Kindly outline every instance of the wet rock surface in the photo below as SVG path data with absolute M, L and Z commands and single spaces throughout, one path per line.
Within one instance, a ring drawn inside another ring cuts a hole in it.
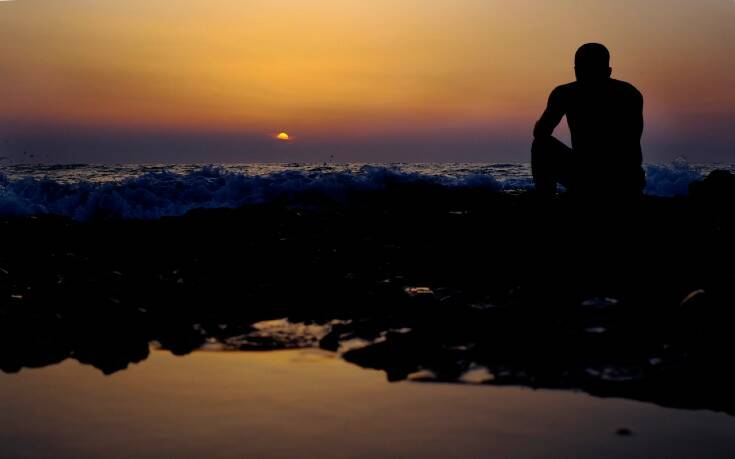
M 632 398 L 674 407 L 718 410 L 735 414 L 730 370 L 734 295 L 732 211 L 723 205 L 727 177 L 696 185 L 691 198 L 647 198 L 635 203 L 574 202 L 564 197 L 542 202 L 531 194 L 465 193 L 429 186 L 410 187 L 371 197 L 353 196 L 350 207 L 291 208 L 285 205 L 256 206 L 234 210 L 203 210 L 155 221 L 95 221 L 83 223 L 52 217 L 0 220 L 5 245 L 0 255 L 0 369 L 6 373 L 51 365 L 71 357 L 111 375 L 147 358 L 151 342 L 180 356 L 204 347 L 228 350 L 265 350 L 318 346 L 362 367 L 384 370 L 389 380 L 437 381 L 585 390 L 594 395 Z

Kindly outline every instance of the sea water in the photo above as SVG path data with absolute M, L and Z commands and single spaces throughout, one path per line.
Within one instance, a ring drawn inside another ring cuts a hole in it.
M 101 165 L 87 164 L 47 165 L 6 165 L 0 168 L 0 216 L 37 215 L 50 214 L 67 216 L 79 220 L 86 220 L 101 215 L 108 218 L 147 219 L 182 215 L 195 208 L 233 208 L 251 204 L 296 201 L 305 194 L 318 195 L 335 202 L 342 202 L 349 193 L 382 190 L 392 184 L 431 184 L 453 189 L 478 189 L 508 192 L 531 189 L 533 185 L 530 164 L 396 163 L 392 164 L 223 164 L 212 165 L 192 164 Z M 668 164 L 645 164 L 647 177 L 646 194 L 658 196 L 686 196 L 689 183 L 701 179 L 714 169 L 735 170 L 733 165 L 709 164 L 690 164 L 681 159 Z
M 148 360 L 111 376 L 71 360 L 41 369 L 24 369 L 18 374 L 0 374 L 0 457 L 9 459 L 164 458 L 289 458 L 581 458 L 729 458 L 734 448 L 735 418 L 722 413 L 676 410 L 634 401 L 597 398 L 579 393 L 477 385 L 408 382 L 388 383 L 383 372 L 361 369 L 345 362 L 333 354 L 315 350 L 263 352 L 197 352 L 181 358 L 164 351 L 154 351 Z

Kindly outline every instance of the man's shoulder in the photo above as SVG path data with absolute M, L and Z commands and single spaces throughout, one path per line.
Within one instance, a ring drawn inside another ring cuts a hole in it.
M 620 80 L 614 79 L 609 79 L 614 88 L 621 93 L 637 99 L 642 99 L 642 95 L 640 91 L 632 84 L 628 82 Z
M 609 85 L 619 91 L 637 95 L 641 95 L 640 91 L 631 83 L 621 80 L 610 78 L 609 80 Z M 581 86 L 579 82 L 575 81 L 557 86 L 552 92 L 560 94 L 571 93 L 580 89 Z
M 573 91 L 577 88 L 578 84 L 577 82 L 571 82 L 569 83 L 563 84 L 556 87 L 552 90 L 552 94 L 563 95 L 568 94 Z
M 575 90 L 576 86 L 576 81 L 571 83 L 563 84 L 556 87 L 552 90 L 550 96 L 550 100 L 554 103 L 561 104 L 568 100 Z

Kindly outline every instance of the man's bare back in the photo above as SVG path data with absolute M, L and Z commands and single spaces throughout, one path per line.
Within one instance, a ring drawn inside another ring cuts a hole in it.
M 610 78 L 609 53 L 602 45 L 588 44 L 581 47 L 577 53 L 575 66 L 577 81 L 557 87 L 550 95 L 548 105 L 535 127 L 532 164 L 537 190 L 552 195 L 558 182 L 564 185 L 570 190 L 577 193 L 612 194 L 640 194 L 645 180 L 642 168 L 642 154 L 640 141 L 643 130 L 643 96 L 632 84 Z M 571 149 L 553 137 L 553 131 L 566 115 L 572 138 Z

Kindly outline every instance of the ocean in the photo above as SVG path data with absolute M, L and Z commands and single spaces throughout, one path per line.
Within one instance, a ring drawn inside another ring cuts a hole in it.
M 61 215 L 83 221 L 95 218 L 132 219 L 155 219 L 168 216 L 180 216 L 195 208 L 234 208 L 250 204 L 263 204 L 277 201 L 297 205 L 308 195 L 312 203 L 314 195 L 333 203 L 345 203 L 349 193 L 383 190 L 390 184 L 428 184 L 454 189 L 478 189 L 511 192 L 531 189 L 533 185 L 529 164 L 401 163 L 388 164 L 176 164 L 132 164 L 110 165 L 80 164 L 50 165 L 7 165 L 0 167 L 0 216 Z M 686 195 L 689 183 L 701 179 L 714 169 L 735 170 L 735 165 L 711 164 L 690 164 L 681 158 L 669 164 L 649 164 L 645 166 L 647 177 L 646 194 L 665 197 Z

